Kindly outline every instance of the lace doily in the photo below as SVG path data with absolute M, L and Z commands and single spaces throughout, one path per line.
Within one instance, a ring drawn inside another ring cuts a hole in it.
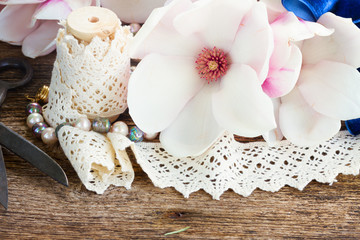
M 90 120 L 97 116 L 116 119 L 118 115 L 125 111 L 127 107 L 126 99 L 127 97 L 127 88 L 130 71 L 130 60 L 128 52 L 128 44 L 132 36 L 129 27 L 119 27 L 111 38 L 103 40 L 96 36 L 88 45 L 84 42 L 80 42 L 65 29 L 60 29 L 57 38 L 57 56 L 54 66 L 51 82 L 49 96 L 49 102 L 44 108 L 44 117 L 51 126 L 56 126 L 65 121 L 72 122 L 82 116 L 87 116 Z
M 168 154 L 159 143 L 141 143 L 135 144 L 134 150 L 137 161 L 156 186 L 162 188 L 173 187 L 187 198 L 192 193 L 202 189 L 211 195 L 215 199 L 219 199 L 222 194 L 229 189 L 243 196 L 248 196 L 257 188 L 267 191 L 276 192 L 286 185 L 302 190 L 312 179 L 322 183 L 334 183 L 338 174 L 359 174 L 360 164 L 360 143 L 357 138 L 344 131 L 330 140 L 316 147 L 298 147 L 291 144 L 287 141 L 283 141 L 274 147 L 270 147 L 264 142 L 247 143 L 243 144 L 234 140 L 233 136 L 226 134 L 222 137 L 206 152 L 202 155 L 197 157 L 176 158 Z
M 58 134 L 59 138 L 59 142 L 65 154 L 71 163 L 78 175 L 80 179 L 87 189 L 95 192 L 101 195 L 110 185 L 119 186 L 123 186 L 129 190 L 134 178 L 134 173 L 133 168 L 125 149 L 130 146 L 133 145 L 131 141 L 119 133 L 108 133 L 107 136 L 93 131 L 85 131 L 69 126 L 65 126 L 60 129 Z

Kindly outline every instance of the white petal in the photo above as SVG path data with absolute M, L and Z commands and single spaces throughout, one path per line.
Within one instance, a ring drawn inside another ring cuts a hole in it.
M 56 21 L 45 21 L 41 23 L 38 29 L 37 29 L 30 34 L 24 39 L 22 49 L 24 55 L 28 57 L 34 58 L 36 57 L 45 55 L 55 50 L 56 45 L 55 40 L 58 30 L 60 27 Z
M 264 134 L 263 135 L 264 140 L 271 146 L 275 146 L 277 144 L 283 139 L 283 135 L 280 128 L 278 124 L 279 120 L 279 111 L 280 105 L 281 103 L 280 98 L 274 98 L 272 100 L 274 108 L 274 113 L 277 125 L 277 128 L 274 129 Z
M 278 69 L 270 69 L 268 77 L 262 85 L 263 90 L 269 97 L 274 98 L 283 96 L 289 93 L 293 88 L 298 80 L 302 64 L 302 56 L 300 51 L 297 46 L 291 46 L 291 54 L 286 64 L 282 67 Z
M 115 12 L 120 19 L 124 22 L 129 23 L 144 23 L 148 17 L 151 13 L 153 9 L 164 6 L 165 0 L 140 0 L 135 1 L 123 0 L 101 0 L 102 7 L 108 8 Z M 73 0 L 68 0 L 71 1 Z
M 334 33 L 335 30 L 332 27 L 331 29 L 327 28 L 324 26 L 318 23 L 305 21 L 302 21 L 307 27 L 310 31 L 319 36 L 329 36 Z
M 241 24 L 232 48 L 230 52 L 231 59 L 233 63 L 245 64 L 251 66 L 257 73 L 261 82 L 265 81 L 269 68 L 269 62 L 274 46 L 274 41 L 272 31 L 268 21 L 266 9 L 265 5 L 260 3 L 255 3 L 251 10 L 244 18 Z
M 69 6 L 72 10 L 75 10 L 79 8 L 92 5 L 92 0 L 75 0 L 77 1 L 71 0 L 65 0 L 65 1 Z
M 291 12 L 287 12 L 279 16 L 271 25 L 273 31 L 275 44 L 274 51 L 272 54 L 270 62 L 270 68 L 275 69 L 281 68 L 287 63 L 291 53 L 292 45 L 296 44 L 302 45 L 300 41 L 314 37 L 315 35 L 314 31 L 322 31 L 316 29 L 321 24 L 313 23 L 317 26 L 310 25 L 309 27 L 306 21 L 300 20 Z M 331 35 L 333 31 L 329 30 Z M 322 28 L 327 29 L 323 25 Z
M 206 47 L 210 48 L 217 47 L 227 52 L 231 46 L 233 42 L 240 23 L 244 16 L 251 8 L 253 4 L 252 0 L 208 0 L 206 1 L 198 1 L 193 4 L 193 8 L 176 17 L 174 20 L 174 25 L 178 31 L 186 36 L 197 33 L 202 38 L 205 43 Z
M 38 23 L 31 25 L 31 20 L 32 16 L 35 11 L 37 4 L 28 4 L 24 5 L 10 5 L 5 7 L 0 13 L 0 40 L 14 44 L 20 44 L 27 35 L 33 31 L 38 27 Z
M 194 65 L 193 59 L 189 58 L 164 56 L 156 54 L 150 54 L 143 59 L 132 74 L 129 81 L 128 92 L 128 100 L 129 112 L 137 126 L 145 132 L 152 133 L 159 132 L 168 127 L 187 103 L 202 87 L 206 82 L 199 77 Z
M 323 60 L 328 60 L 340 62 L 348 64 L 356 68 L 360 67 L 360 46 L 359 42 L 360 36 L 360 31 L 355 24 L 352 23 L 351 19 L 347 19 L 339 17 L 331 13 L 326 13 L 317 21 L 326 27 L 335 29 L 335 32 L 331 35 L 327 37 L 323 37 L 317 36 L 311 39 L 304 41 L 302 49 L 304 64 L 315 64 Z
M 218 92 L 214 93 L 213 98 L 214 115 L 219 124 L 227 130 L 238 135 L 248 137 L 253 137 L 261 135 L 276 127 L 275 119 L 273 111 L 273 107 L 271 99 L 263 92 L 259 81 L 255 71 L 250 67 L 246 65 L 237 65 L 233 64 L 226 74 L 221 80 L 220 88 Z
M 34 19 L 45 20 L 61 20 L 66 19 L 72 10 L 66 1 L 58 0 L 60 1 L 48 1 L 40 5 L 39 6 L 36 11 L 33 17 Z
M 300 41 L 306 39 L 311 38 L 315 35 L 314 34 L 307 26 L 304 21 L 300 21 L 292 12 L 287 12 L 278 17 L 278 19 L 271 24 L 271 26 L 274 32 L 276 39 L 283 37 L 285 38 L 285 42 L 294 41 Z
M 211 99 L 213 90 L 212 86 L 207 85 L 188 103 L 173 123 L 160 134 L 160 142 L 169 153 L 177 157 L 198 156 L 205 152 L 223 133 L 224 129 L 219 126 L 213 116 Z
M 287 12 L 287 11 L 283 6 L 281 0 L 261 0 L 259 1 L 265 3 L 267 7 L 274 11 L 279 12 Z
M 130 51 L 131 58 L 142 58 L 150 53 L 159 53 L 164 55 L 187 56 L 194 56 L 200 52 L 201 52 L 202 45 L 198 39 L 194 36 L 183 36 L 176 31 L 173 25 L 174 18 L 180 13 L 190 8 L 193 3 L 189 0 L 175 0 L 164 7 L 156 9 L 153 11 L 146 22 L 135 36 L 131 44 Z
M 354 119 L 360 116 L 360 73 L 354 68 L 348 65 L 342 63 L 326 61 L 322 61 L 316 65 L 304 66 L 301 72 L 298 85 L 299 89 L 310 106 L 311 106 L 317 111 L 325 115 L 335 119 L 344 120 Z
M 312 146 L 323 142 L 334 136 L 340 129 L 341 125 L 340 121 L 321 114 L 313 110 L 306 102 L 297 88 L 295 88 L 292 92 L 281 99 L 282 103 L 279 110 L 279 125 L 284 136 L 291 142 L 296 145 L 303 146 Z

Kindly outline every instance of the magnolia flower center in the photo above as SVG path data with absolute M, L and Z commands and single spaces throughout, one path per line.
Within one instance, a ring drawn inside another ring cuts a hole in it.
M 197 60 L 194 62 L 197 64 L 196 69 L 197 69 L 200 76 L 202 78 L 208 81 L 208 83 L 213 82 L 211 81 L 216 81 L 225 75 L 229 67 L 228 58 L 224 51 L 215 47 L 212 49 L 204 48 L 200 54 L 199 53 Z

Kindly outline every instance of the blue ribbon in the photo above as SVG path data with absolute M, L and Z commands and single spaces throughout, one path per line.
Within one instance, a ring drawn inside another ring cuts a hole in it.
M 360 28 L 360 0 L 282 0 L 283 6 L 289 11 L 293 12 L 297 16 L 305 20 L 315 22 L 326 12 L 331 12 L 339 16 L 347 18 L 352 18 L 353 22 Z M 356 135 L 360 134 L 360 118 L 356 119 L 345 121 L 345 124 L 348 130 L 352 135 Z M 360 68 L 357 70 L 360 71 Z
M 295 15 L 305 20 L 314 22 L 318 20 L 323 14 L 327 12 L 331 12 L 339 16 L 347 18 L 352 18 L 354 23 L 360 28 L 360 0 L 282 0 L 283 6 L 289 11 L 294 12 Z

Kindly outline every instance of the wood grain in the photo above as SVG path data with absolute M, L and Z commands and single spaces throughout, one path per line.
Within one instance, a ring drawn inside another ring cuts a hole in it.
M 308 185 L 303 192 L 287 187 L 276 193 L 267 192 L 256 190 L 250 197 L 244 198 L 231 191 L 224 194 L 220 201 L 212 200 L 210 196 L 202 191 L 192 194 L 188 200 L 172 188 L 164 189 L 155 188 L 147 176 L 134 161 L 136 177 L 131 190 L 120 188 L 111 188 L 102 195 L 97 195 L 85 189 L 66 158 L 58 147 L 50 148 L 34 138 L 25 124 L 24 106 L 28 103 L 23 94 L 33 95 L 42 84 L 49 84 L 55 53 L 48 56 L 29 60 L 34 67 L 35 73 L 33 81 L 25 87 L 10 91 L 6 100 L 0 110 L 0 120 L 26 138 L 47 152 L 62 166 L 68 176 L 70 186 L 66 188 L 58 184 L 9 151 L 3 150 L 6 164 L 9 184 L 9 211 L 0 209 L 0 239 L 138 239 L 228 239 L 251 238 L 261 239 L 294 238 L 360 238 L 360 180 L 358 176 L 340 176 L 337 183 L 330 186 L 314 182 Z M 21 48 L 0 42 L 0 58 L 9 57 L 22 57 Z M 181 229 L 188 226 L 192 227 L 184 232 L 174 235 L 164 236 L 165 233 Z M 125 114 L 122 119 L 131 124 L 129 116 Z M 0 78 L 5 78 L 4 74 L 0 74 Z M 15 78 L 16 74 L 7 78 Z

